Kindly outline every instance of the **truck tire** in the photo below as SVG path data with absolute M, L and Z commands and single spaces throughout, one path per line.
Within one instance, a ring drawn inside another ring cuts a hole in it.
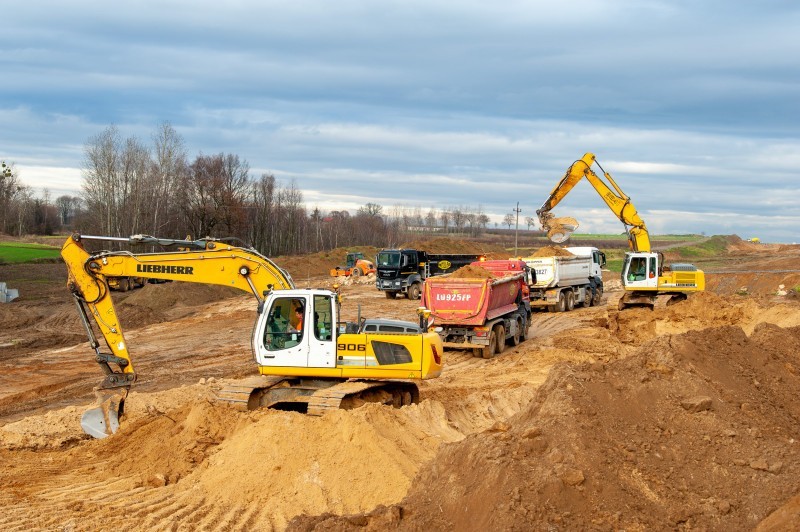
M 126 292 L 130 289 L 129 283 L 129 279 L 126 277 L 124 277 L 119 279 L 119 290 L 122 292 Z
M 566 292 L 565 303 L 565 307 L 566 311 L 571 311 L 574 309 L 575 305 L 574 293 L 571 289 Z
M 358 277 L 360 276 L 362 272 L 360 270 L 358 266 L 355 266 L 351 271 L 351 276 L 354 277 Z
M 394 299 L 396 298 L 397 292 L 395 291 L 385 291 L 385 295 L 387 299 Z
M 527 317 L 527 320 L 525 326 L 523 330 L 523 342 L 531 337 L 532 320 L 532 316 L 530 313 Z
M 496 352 L 497 342 L 495 331 L 493 330 L 490 334 L 488 341 L 489 341 L 488 345 L 483 348 L 481 353 L 484 359 L 490 359 L 494 357 Z
M 518 317 L 516 320 L 515 332 L 509 340 L 510 345 L 514 346 L 518 346 L 521 342 L 522 330 L 523 326 L 522 321 L 523 321 L 521 317 Z
M 560 291 L 558 295 L 557 302 L 556 304 L 550 307 L 551 312 L 564 312 L 566 305 L 564 293 L 563 291 Z
M 595 306 L 600 305 L 601 303 L 603 292 L 603 287 L 599 285 L 596 289 L 595 296 L 592 301 L 592 305 Z
M 494 331 L 497 339 L 497 344 L 496 353 L 500 354 L 504 351 L 506 344 L 506 340 L 505 335 L 506 333 L 505 328 L 502 324 L 498 324 L 494 327 Z
M 583 302 L 583 306 L 586 308 L 593 306 L 592 293 L 591 288 L 586 288 L 585 293 L 584 301 Z
M 419 283 L 413 283 L 408 289 L 407 294 L 408 300 L 416 300 L 420 299 L 421 290 L 420 289 Z

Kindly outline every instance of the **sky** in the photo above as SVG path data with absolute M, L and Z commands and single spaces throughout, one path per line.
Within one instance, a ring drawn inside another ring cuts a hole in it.
M 0 48 L 0 159 L 14 164 L 21 182 L 51 195 L 80 195 L 85 143 L 113 123 L 123 138 L 134 137 L 149 145 L 158 125 L 168 121 L 183 138 L 190 160 L 200 154 L 232 153 L 249 162 L 253 178 L 269 172 L 287 186 L 294 180 L 309 208 L 355 210 L 367 203 L 423 209 L 481 208 L 495 224 L 519 205 L 520 217 L 533 216 L 572 162 L 590 151 L 629 196 L 652 234 L 735 234 L 768 242 L 800 243 L 800 4 L 794 1 L 610 0 L 477 2 L 473 0 L 201 1 L 10 1 L 4 2 Z M 621 233 L 624 228 L 585 179 L 554 210 L 555 215 L 577 217 L 581 233 Z

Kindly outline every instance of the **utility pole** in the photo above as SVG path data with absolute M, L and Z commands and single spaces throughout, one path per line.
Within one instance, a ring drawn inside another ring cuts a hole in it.
M 516 213 L 515 236 L 515 246 L 514 257 L 518 256 L 517 250 L 518 244 L 518 230 L 519 214 L 521 211 L 519 208 L 519 202 L 517 202 L 516 207 L 514 210 L 515 214 Z

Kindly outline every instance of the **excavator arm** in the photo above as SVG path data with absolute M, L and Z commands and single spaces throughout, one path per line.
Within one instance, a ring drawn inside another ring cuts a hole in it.
M 95 389 L 100 407 L 85 412 L 81 424 L 86 432 L 96 437 L 102 437 L 116 430 L 128 391 L 136 379 L 134 367 L 110 293 L 108 277 L 132 276 L 228 286 L 252 293 L 260 305 L 269 291 L 295 288 L 291 277 L 273 262 L 252 249 L 236 246 L 215 239 L 192 240 L 169 240 L 140 235 L 124 238 L 88 236 L 73 233 L 63 245 L 61 253 L 68 270 L 68 287 L 72 293 L 98 363 L 105 374 L 105 378 Z M 91 253 L 83 246 L 86 240 L 118 241 L 133 244 L 147 244 L 178 247 L 175 252 L 134 253 L 127 251 L 103 251 Z M 94 321 L 110 352 L 102 352 L 90 322 Z
M 537 212 L 540 223 L 550 238 L 556 241 L 565 241 L 577 225 L 559 223 L 559 219 L 554 217 L 551 211 L 556 207 L 583 177 L 587 179 L 611 210 L 624 225 L 628 234 L 630 247 L 632 251 L 650 252 L 649 234 L 645 225 L 629 198 L 620 188 L 609 173 L 605 172 L 596 160 L 594 154 L 586 153 L 582 158 L 574 162 L 551 192 L 548 198 Z M 597 164 L 603 174 L 603 178 L 597 175 L 591 168 L 593 164 Z

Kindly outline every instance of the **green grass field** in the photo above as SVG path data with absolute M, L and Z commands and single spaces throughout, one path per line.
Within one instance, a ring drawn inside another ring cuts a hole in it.
M 60 258 L 60 248 L 38 244 L 10 242 L 0 242 L 0 263 L 21 263 L 42 261 L 57 260 Z

